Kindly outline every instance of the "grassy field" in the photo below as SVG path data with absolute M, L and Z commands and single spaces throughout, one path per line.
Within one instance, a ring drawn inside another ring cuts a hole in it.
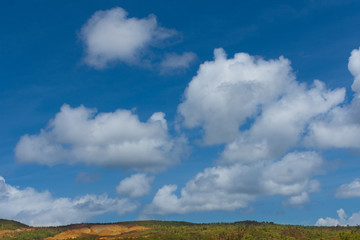
M 77 224 L 59 227 L 41 228 L 33 228 L 17 222 L 5 220 L 0 220 L 0 239 L 45 239 L 49 240 L 62 239 L 145 239 L 149 240 L 156 239 L 167 239 L 171 240 L 190 239 L 210 239 L 219 240 L 242 239 L 284 239 L 288 240 L 293 239 L 346 239 L 350 240 L 355 239 L 360 239 L 360 227 L 318 227 L 287 225 L 281 225 L 270 223 L 262 223 L 250 221 L 227 223 L 197 224 L 184 222 L 150 221 L 145 221 L 123 222 L 107 224 Z

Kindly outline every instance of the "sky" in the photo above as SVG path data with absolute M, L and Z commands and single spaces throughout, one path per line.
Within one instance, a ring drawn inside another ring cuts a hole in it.
M 229 222 L 249 220 L 306 225 L 360 225 L 360 35 L 360 0 L 253 1 L 199 1 L 79 0 L 45 1 L 3 0 L 0 10 L 0 218 L 16 220 L 34 226 L 50 226 L 84 222 L 112 222 L 149 219 L 200 222 Z

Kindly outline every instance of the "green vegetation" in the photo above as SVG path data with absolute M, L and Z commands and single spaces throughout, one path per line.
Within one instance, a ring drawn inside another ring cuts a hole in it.
M 10 220 L 0 219 L 0 230 L 13 230 L 21 228 L 25 228 L 28 227 L 28 226 L 19 222 L 14 221 Z
M 196 224 L 190 223 L 168 222 L 158 222 L 150 221 L 148 222 L 137 222 L 138 225 L 149 227 L 152 229 L 150 230 L 144 231 L 141 236 L 135 239 L 169 239 L 173 240 L 188 239 L 200 240 L 201 239 L 228 240 L 239 239 L 243 240 L 248 239 L 282 239 L 286 240 L 305 239 L 345 239 L 360 239 L 360 227 L 313 227 L 305 226 L 281 225 L 270 223 L 261 223 L 250 221 L 231 223 Z
M 330 240 L 334 239 L 349 240 L 360 239 L 360 226 L 354 227 L 315 227 L 311 226 L 281 225 L 264 222 L 262 223 L 251 221 L 228 223 L 197 224 L 185 222 L 153 221 L 136 221 L 132 222 L 128 222 L 112 223 L 129 227 L 136 226 L 143 226 L 148 230 L 128 232 L 120 235 L 116 238 L 112 238 L 88 236 L 79 237 L 78 240 L 85 239 L 122 239 L 126 240 L 130 239 L 149 240 L 183 240 L 187 239 L 194 240 L 206 240 L 210 239 L 217 240 L 226 240 L 241 239 L 239 240 L 256 239 L 296 240 L 298 239 L 302 240 L 315 239 Z M 29 228 L 23 229 L 25 225 L 16 222 L 6 225 L 0 220 L 1 226 L 8 226 L 8 228 L 14 229 L 13 226 L 19 226 L 24 230 L 18 231 L 14 231 L 9 235 L 3 235 L 2 239 L 6 240 L 11 239 L 42 239 L 70 229 L 77 229 L 102 224 L 83 224 L 64 226 L 56 228 Z
M 10 220 L 0 219 L 0 239 L 3 240 L 28 240 L 43 239 L 47 237 L 53 236 L 61 232 L 62 232 L 62 230 L 55 228 L 33 228 L 19 222 L 14 221 Z
M 38 228 L 34 229 L 29 229 L 25 231 L 21 231 L 8 234 L 5 235 L 1 238 L 0 239 L 5 240 L 33 240 L 42 239 L 53 236 L 54 236 L 62 231 L 54 229 L 48 228 Z

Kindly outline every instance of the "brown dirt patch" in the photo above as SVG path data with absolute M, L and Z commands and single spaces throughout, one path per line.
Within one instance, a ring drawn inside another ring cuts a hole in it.
M 26 231 L 31 231 L 31 229 L 23 228 L 18 228 L 20 229 L 12 230 L 0 230 L 0 239 L 6 236 L 9 237 L 14 237 L 15 234 L 19 232 Z
M 94 225 L 94 226 L 68 230 L 64 232 L 58 234 L 53 237 L 46 238 L 46 240 L 57 240 L 72 239 L 82 237 L 99 237 L 103 239 L 111 239 L 125 237 L 137 236 L 139 232 L 149 229 L 149 228 L 138 226 L 113 225 L 112 225 Z

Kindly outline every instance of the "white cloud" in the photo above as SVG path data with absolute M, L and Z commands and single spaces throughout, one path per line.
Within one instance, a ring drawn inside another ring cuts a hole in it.
M 244 152 L 244 157 L 251 155 L 262 155 L 262 150 L 278 151 L 280 156 L 288 148 L 296 143 L 307 123 L 314 117 L 327 111 L 343 101 L 345 92 L 341 89 L 331 91 L 327 90 L 322 82 L 315 80 L 313 88 L 307 89 L 306 85 L 297 83 L 291 69 L 289 60 L 281 58 L 267 61 L 260 58 L 253 57 L 245 53 L 238 53 L 231 59 L 227 59 L 223 49 L 215 49 L 215 61 L 206 62 L 201 65 L 197 75 L 193 78 L 185 92 L 185 100 L 179 107 L 179 112 L 184 118 L 184 126 L 188 128 L 201 127 L 205 130 L 204 142 L 208 144 L 212 144 L 235 141 L 230 148 L 235 148 L 236 141 L 241 142 L 239 152 Z M 250 136 L 239 135 L 239 127 L 247 123 L 246 120 L 255 120 L 255 124 L 248 134 Z M 256 149 L 245 149 L 249 144 Z M 265 146 L 268 144 L 276 144 L 279 146 Z
M 179 105 L 178 111 L 184 118 L 184 126 L 188 128 L 202 127 L 205 131 L 204 141 L 208 144 L 213 144 L 227 142 L 233 140 L 237 135 L 239 126 L 245 123 L 246 119 L 254 116 L 258 113 L 260 105 L 270 103 L 275 100 L 294 84 L 294 77 L 288 60 L 282 57 L 278 59 L 266 61 L 260 58 L 253 57 L 245 53 L 238 53 L 231 59 L 227 59 L 223 49 L 215 49 L 214 53 L 215 57 L 214 61 L 209 61 L 201 64 L 197 74 L 189 84 L 186 90 L 184 102 Z
M 201 211 L 224 210 L 229 211 L 246 206 L 260 196 L 280 195 L 286 199 L 285 204 L 290 205 L 302 205 L 310 200 L 309 194 L 320 190 L 320 183 L 313 177 L 322 173 L 323 160 L 318 153 L 309 151 L 301 152 L 290 152 L 296 147 L 303 147 L 303 140 L 307 133 L 309 124 L 327 114 L 344 101 L 345 95 L 345 89 L 328 90 L 322 81 L 316 80 L 309 86 L 296 81 L 288 60 L 281 57 L 275 60 L 266 60 L 243 53 L 235 54 L 234 58 L 227 59 L 223 49 L 215 49 L 215 60 L 203 63 L 186 90 L 184 100 L 179 106 L 178 110 L 183 119 L 183 125 L 188 128 L 201 127 L 204 131 L 203 141 L 207 144 L 226 143 L 225 148 L 215 166 L 206 169 L 191 180 L 176 194 L 176 185 L 166 185 L 158 191 L 151 204 L 147 206 L 144 212 L 150 214 L 184 213 Z
M 345 226 L 347 225 L 352 226 L 356 226 L 360 225 L 360 212 L 356 213 L 353 213 L 351 217 L 347 218 L 347 216 L 344 210 L 342 208 L 338 210 L 337 209 L 338 219 L 327 217 L 325 219 L 323 218 L 319 218 L 316 223 L 315 225 L 318 226 Z
M 149 47 L 158 45 L 165 40 L 173 37 L 178 34 L 175 30 L 167 29 L 159 26 L 154 15 L 149 15 L 148 17 L 140 19 L 136 18 L 129 18 L 127 13 L 124 9 L 117 7 L 112 9 L 104 11 L 97 11 L 87 22 L 82 28 L 80 35 L 83 42 L 86 48 L 86 55 L 84 61 L 89 65 L 98 69 L 104 68 L 109 64 L 118 61 L 129 63 L 135 63 L 139 62 L 142 55 L 144 55 Z
M 86 221 L 93 217 L 109 212 L 115 212 L 121 214 L 135 210 L 137 206 L 125 199 L 116 199 L 108 198 L 107 195 L 84 195 L 73 199 L 67 198 L 55 198 L 47 191 L 39 192 L 32 188 L 19 189 L 5 183 L 4 178 L 0 177 L 0 207 L 1 217 L 3 218 L 16 220 L 33 226 L 54 226 Z
M 321 168 L 323 161 L 321 157 L 316 152 L 292 152 L 294 153 L 289 153 L 280 161 L 275 162 L 266 167 L 263 173 L 264 189 L 265 187 L 267 193 L 273 195 L 277 194 L 294 198 L 289 201 L 301 203 L 300 200 L 307 200 L 305 193 L 319 191 L 319 185 L 318 181 L 310 179 L 315 175 L 321 173 Z
M 135 174 L 131 176 L 122 180 L 116 188 L 116 194 L 121 195 L 133 198 L 141 197 L 147 195 L 151 190 L 151 188 L 150 183 L 153 181 L 154 177 L 150 177 L 145 174 Z
M 223 153 L 220 163 L 225 164 L 230 164 L 238 162 L 245 162 L 258 160 L 275 159 L 281 156 L 291 148 L 297 145 L 302 138 L 307 126 L 312 119 L 318 115 L 326 113 L 335 106 L 343 101 L 345 93 L 343 89 L 339 89 L 331 91 L 326 89 L 323 83 L 315 80 L 313 86 L 309 89 L 304 85 L 295 85 L 283 96 L 277 101 L 264 106 L 262 112 L 257 117 L 252 125 L 248 130 L 241 132 L 235 140 L 227 145 Z
M 340 225 L 339 221 L 336 219 L 332 219 L 334 218 L 326 217 L 328 218 L 323 219 L 325 218 L 319 218 L 317 221 L 315 225 L 318 226 L 336 226 Z
M 181 151 L 182 139 L 171 139 L 167 130 L 167 124 L 163 113 L 159 112 L 152 115 L 147 122 L 141 122 L 136 115 L 129 111 L 125 110 L 118 110 L 108 113 L 98 113 L 97 115 L 95 110 L 86 108 L 82 106 L 76 108 L 72 108 L 66 104 L 61 107 L 61 111 L 50 121 L 47 128 L 41 129 L 40 134 L 34 135 L 26 135 L 22 136 L 15 149 L 17 159 L 21 162 L 34 162 L 42 164 L 51 165 L 62 163 L 72 164 L 81 162 L 91 165 L 108 166 L 123 168 L 130 168 L 153 171 L 162 169 L 176 162 Z
M 323 162 L 322 158 L 314 152 L 296 152 L 287 154 L 282 160 L 268 163 L 260 162 L 253 164 L 237 164 L 230 167 L 219 166 L 205 169 L 203 172 L 197 174 L 196 177 L 188 182 L 185 187 L 181 189 L 179 198 L 175 193 L 177 185 L 166 185 L 158 190 L 151 204 L 146 207 L 144 211 L 145 214 L 167 214 L 176 213 L 181 214 L 191 212 L 195 212 L 221 210 L 230 211 L 248 206 L 249 202 L 254 201 L 258 196 L 279 195 L 288 199 L 288 204 L 297 205 L 305 203 L 309 200 L 308 193 L 316 192 L 319 188 L 319 182 L 312 179 L 314 175 L 318 174 Z
M 351 53 L 351 55 L 349 59 L 348 67 L 350 71 L 354 77 L 355 78 L 353 83 L 352 88 L 354 92 L 360 93 L 360 48 L 358 49 L 354 49 Z
M 161 61 L 160 66 L 160 72 L 165 73 L 170 73 L 178 70 L 187 69 L 189 68 L 191 63 L 196 59 L 196 55 L 192 52 L 185 52 L 181 55 L 179 55 L 174 53 L 170 54 L 166 54 L 164 59 Z
M 338 198 L 353 198 L 360 197 L 360 179 L 358 178 L 357 180 L 356 178 L 353 182 L 346 184 L 341 185 L 337 190 L 335 196 Z
M 305 140 L 306 144 L 309 146 L 321 148 L 344 148 L 360 150 L 360 69 L 360 49 L 354 49 L 351 54 L 348 65 L 349 71 L 354 75 L 354 80 L 352 88 L 355 93 L 351 103 L 346 105 L 336 107 L 325 115 L 310 124 L 309 129 L 309 133 Z
M 356 121 L 357 113 L 353 110 L 357 110 L 354 107 L 358 105 L 354 101 L 358 101 L 354 98 L 352 105 L 350 106 L 338 107 L 334 109 L 324 117 L 315 121 L 310 124 L 309 129 L 309 134 L 305 139 L 306 145 L 324 149 L 327 148 L 345 148 L 360 149 L 360 124 Z
M 309 201 L 310 200 L 307 192 L 303 192 L 299 195 L 295 196 L 291 196 L 288 201 L 288 204 L 293 205 L 302 205 L 304 203 Z M 317 187 L 317 182 L 314 182 L 316 187 Z

